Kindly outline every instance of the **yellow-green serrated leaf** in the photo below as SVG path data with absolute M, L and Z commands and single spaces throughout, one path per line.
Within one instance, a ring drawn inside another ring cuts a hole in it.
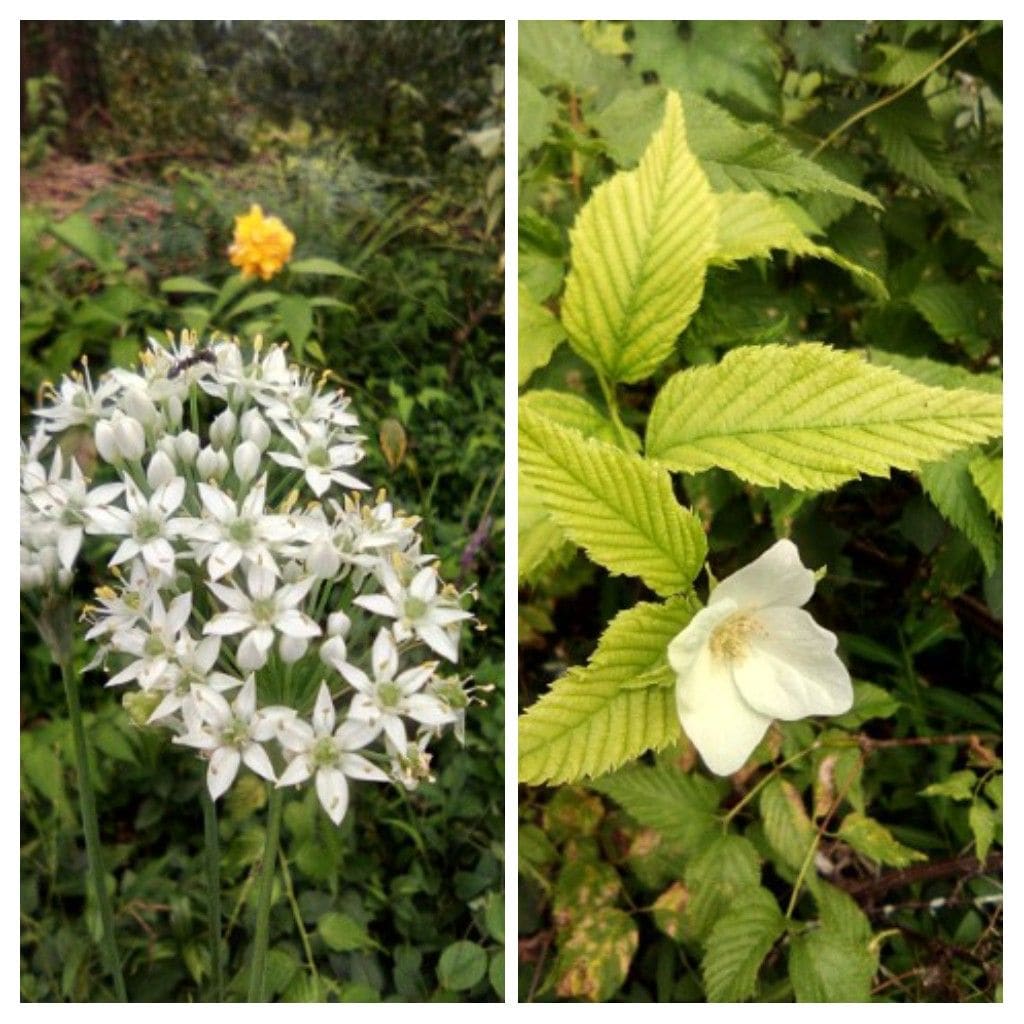
M 824 928 L 794 938 L 789 951 L 788 965 L 789 975 L 798 1002 L 867 1002 L 871 1000 L 871 985 L 877 966 L 877 953 L 873 953 L 866 942 L 853 942 Z
M 891 467 L 911 470 L 1002 432 L 1002 402 L 997 395 L 926 387 L 894 371 L 868 363 L 860 353 L 840 351 L 819 343 L 789 346 L 771 345 L 738 348 L 726 355 L 718 365 L 688 369 L 671 377 L 656 397 L 647 430 L 647 456 L 673 470 L 695 473 L 718 465 L 755 484 L 774 486 L 784 483 L 803 490 L 824 490 L 863 475 L 888 476 Z
M 634 382 L 649 376 L 671 352 L 677 337 L 698 307 L 703 290 L 706 265 L 715 242 L 717 209 L 706 176 L 687 145 L 681 100 L 676 92 L 667 93 L 664 120 L 634 171 L 621 172 L 596 189 L 570 232 L 572 264 L 560 313 L 572 345 L 582 357 L 612 381 Z
M 1001 394 L 1003 386 L 1001 376 L 997 373 L 975 373 L 958 366 L 921 357 L 909 357 L 876 349 L 868 350 L 868 360 L 876 364 L 889 367 L 926 385 L 956 390 L 963 389 L 978 390 L 993 394 Z
M 934 797 L 938 796 L 947 797 L 955 801 L 969 801 L 973 799 L 978 777 L 974 772 L 966 769 L 954 772 L 944 780 L 931 784 L 919 792 L 921 796 Z
M 761 964 L 785 928 L 786 922 L 773 896 L 765 888 L 757 887 L 746 892 L 714 926 L 709 937 L 702 968 L 708 1002 L 737 1002 L 745 1000 L 754 994 Z
M 591 559 L 615 574 L 638 576 L 654 591 L 664 596 L 689 588 L 699 571 L 706 553 L 706 540 L 699 519 L 676 502 L 668 472 L 639 457 L 557 425 L 521 403 L 519 413 L 519 455 L 522 476 L 540 496 L 554 520 L 568 538 L 586 550 Z
M 838 836 L 860 853 L 878 862 L 896 867 L 905 867 L 916 861 L 928 860 L 926 855 L 918 851 L 905 846 L 897 841 L 888 828 L 877 821 L 857 812 L 852 812 L 844 818 L 839 830 Z
M 945 519 L 964 533 L 979 553 L 988 573 L 994 572 L 999 556 L 999 535 L 984 498 L 974 482 L 969 467 L 976 453 L 961 451 L 945 461 L 924 466 L 920 473 L 922 485 L 932 502 Z
M 997 457 L 981 455 L 971 461 L 968 466 L 971 478 L 991 510 L 1001 519 L 1003 518 L 1003 460 L 1001 456 Z
M 760 799 L 760 809 L 766 837 L 786 865 L 795 870 L 800 869 L 811 845 L 817 839 L 817 832 L 810 820 L 800 793 L 789 783 L 775 778 L 763 788 Z
M 562 531 L 553 523 L 545 505 L 536 491 L 520 480 L 518 502 L 518 564 L 519 580 L 523 583 L 530 583 L 536 580 L 545 567 L 565 563 L 575 549 L 567 540 Z
M 662 764 L 653 767 L 629 765 L 590 784 L 592 788 L 616 801 L 640 824 L 655 829 L 666 839 L 677 843 L 688 853 L 699 850 L 714 830 L 721 831 L 714 813 L 718 803 L 718 791 L 714 784 L 703 776 L 685 773 L 671 766 Z
M 557 425 L 577 430 L 586 437 L 593 438 L 628 451 L 639 452 L 642 446 L 639 436 L 636 432 L 624 427 L 623 436 L 619 434 L 611 420 L 596 408 L 592 403 L 582 396 L 562 391 L 541 389 L 532 390 L 521 396 L 520 405 L 543 416 Z
M 870 921 L 853 898 L 844 891 L 820 879 L 812 891 L 820 914 L 822 927 L 852 943 L 866 943 L 872 938 L 872 930 Z
M 519 356 L 518 383 L 521 388 L 534 372 L 549 361 L 554 350 L 565 338 L 565 331 L 558 319 L 544 306 L 535 300 L 525 285 L 520 281 L 518 288 L 518 352 Z
M 773 250 L 782 250 L 801 256 L 824 259 L 847 271 L 863 289 L 876 298 L 887 299 L 888 293 L 883 281 L 873 272 L 841 255 L 830 247 L 818 244 L 806 235 L 794 218 L 789 201 L 773 197 L 763 192 L 727 192 L 714 195 L 719 207 L 717 241 L 711 262 L 728 265 L 744 259 L 769 256 Z
M 695 597 L 676 597 L 663 604 L 643 603 L 619 614 L 609 625 L 588 665 L 571 669 L 519 719 L 519 777 L 521 782 L 533 784 L 570 782 L 610 771 L 650 749 L 660 749 L 677 738 L 680 730 L 673 687 L 623 688 L 626 682 L 667 662 L 667 646 L 701 607 Z
M 995 810 L 984 800 L 980 798 L 973 802 L 968 812 L 968 822 L 975 839 L 976 854 L 979 861 L 984 861 L 995 838 L 998 820 Z

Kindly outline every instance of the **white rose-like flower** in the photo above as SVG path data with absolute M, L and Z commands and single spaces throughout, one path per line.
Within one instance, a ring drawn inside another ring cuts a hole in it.
M 676 695 L 681 726 L 713 773 L 726 776 L 740 769 L 774 720 L 792 721 L 812 715 L 835 715 L 849 711 L 853 701 L 852 683 L 847 670 L 836 654 L 837 636 L 819 626 L 802 607 L 811 597 L 815 583 L 813 572 L 802 565 L 797 547 L 784 538 L 747 566 L 718 584 L 706 605 L 668 646 L 668 659 L 677 676 Z

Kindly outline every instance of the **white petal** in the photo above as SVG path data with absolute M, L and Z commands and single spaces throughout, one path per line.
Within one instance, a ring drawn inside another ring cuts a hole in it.
M 335 733 L 335 738 L 343 749 L 347 751 L 352 751 L 363 748 L 373 741 L 379 734 L 380 730 L 379 726 L 370 725 L 366 722 L 349 717 L 339 726 Z
M 797 547 L 789 539 L 781 539 L 757 559 L 724 580 L 714 589 L 708 604 L 713 605 L 726 598 L 734 600 L 740 608 L 761 608 L 777 605 L 798 607 L 807 602 L 814 591 L 814 573 L 802 565 Z
M 368 595 L 356 597 L 353 603 L 376 614 L 393 618 L 397 618 L 399 614 L 394 602 L 388 597 L 382 594 Z
M 83 538 L 83 529 L 79 527 L 67 527 L 59 530 L 57 549 L 61 564 L 66 569 L 70 570 L 73 566 L 78 554 Z
M 447 724 L 454 721 L 456 716 L 437 698 L 428 694 L 420 693 L 411 695 L 403 700 L 401 704 L 401 712 L 421 724 L 433 727 Z
M 292 718 L 278 722 L 274 734 L 282 747 L 286 750 L 292 752 L 302 752 L 308 750 L 315 740 L 315 733 L 309 723 L 297 718 Z
M 306 781 L 312 773 L 309 762 L 309 758 L 304 755 L 299 755 L 290 762 L 277 781 L 278 788 L 296 785 Z
M 373 688 L 373 684 L 367 675 L 360 669 L 346 662 L 336 666 L 343 677 L 357 690 L 363 693 L 369 693 Z
M 211 555 L 207 563 L 207 568 L 211 580 L 217 580 L 231 572 L 241 559 L 243 550 L 232 542 L 225 541 L 218 544 Z
M 203 632 L 207 634 L 213 634 L 218 636 L 231 635 L 249 629 L 253 623 L 250 616 L 237 611 L 229 611 L 217 615 L 205 624 Z
M 381 725 L 385 734 L 391 741 L 398 750 L 403 751 L 407 748 L 407 739 L 404 724 L 400 718 L 391 714 L 382 716 Z
M 316 790 L 321 804 L 335 825 L 340 825 L 346 813 L 348 804 L 348 785 L 344 773 L 336 769 L 322 768 L 317 772 L 316 781 Z
M 233 702 L 234 709 L 243 720 L 250 721 L 256 709 L 256 693 L 254 676 L 250 675 L 236 696 Z
M 221 728 L 228 724 L 233 717 L 232 711 L 226 700 L 216 691 L 206 685 L 196 684 L 192 686 L 191 691 L 195 706 L 203 720 L 217 728 Z
M 335 728 L 335 710 L 329 687 L 323 681 L 319 689 L 312 717 L 312 721 L 317 734 L 330 734 Z
M 358 754 L 346 753 L 341 757 L 341 766 L 344 774 L 352 778 L 369 781 L 389 782 L 389 778 L 386 773 Z
M 708 768 L 717 775 L 729 775 L 741 768 L 769 727 L 771 719 L 756 712 L 742 699 L 732 679 L 731 671 L 726 664 L 714 658 L 705 646 L 687 673 L 678 677 L 676 687 L 677 707 L 683 729 L 698 750 Z
M 425 624 L 416 627 L 415 633 L 434 651 L 452 662 L 458 662 L 458 650 L 450 636 L 439 626 Z
M 202 503 L 212 516 L 222 522 L 230 522 L 237 518 L 237 512 L 234 502 L 220 490 L 212 485 L 200 482 L 198 487 Z
M 239 751 L 232 747 L 221 747 L 213 751 L 210 760 L 207 776 L 207 783 L 211 798 L 215 800 L 229 788 L 237 774 L 241 759 Z
M 276 775 L 269 757 L 263 747 L 253 741 L 243 746 L 242 759 L 247 766 L 257 774 L 270 781 L 276 782 Z
M 433 568 L 429 567 L 421 570 L 416 574 L 409 586 L 409 594 L 428 604 L 435 597 L 437 590 L 437 575 Z
M 829 715 L 842 714 L 851 708 L 853 700 L 852 684 L 848 671 L 836 654 L 837 636 L 817 625 L 807 612 L 800 608 L 765 608 L 757 613 L 756 620 L 765 632 L 751 635 L 749 656 L 733 665 L 733 676 L 742 697 L 756 712 L 789 722 L 812 715 Z
M 386 629 L 381 629 L 378 633 L 373 644 L 371 655 L 371 663 L 376 681 L 389 681 L 393 679 L 399 664 L 399 658 L 397 648 L 391 633 Z
M 310 617 L 296 609 L 292 608 L 286 610 L 278 615 L 275 620 L 275 625 L 278 630 L 288 636 L 296 638 L 312 638 L 320 635 L 320 628 Z
M 736 609 L 735 603 L 728 599 L 724 599 L 713 607 L 709 606 L 698 611 L 684 629 L 670 643 L 667 650 L 669 664 L 678 677 L 687 674 L 691 669 L 700 655 L 715 627 L 731 615 Z
M 257 640 L 257 632 L 251 632 L 246 634 L 239 645 L 236 656 L 237 663 L 240 669 L 247 672 L 256 671 L 264 667 L 267 661 L 267 651 L 270 645 L 261 646 Z M 273 637 L 273 631 L 267 630 L 262 632 L 269 633 Z
M 168 541 L 161 536 L 147 542 L 142 548 L 142 554 L 145 562 L 165 575 L 173 575 L 175 560 L 174 550 Z

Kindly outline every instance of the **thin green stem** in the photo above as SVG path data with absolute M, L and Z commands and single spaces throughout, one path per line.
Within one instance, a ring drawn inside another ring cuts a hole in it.
M 224 1002 L 224 985 L 221 931 L 220 859 L 219 833 L 215 806 L 204 781 L 201 787 L 201 801 L 204 819 L 204 837 L 207 892 L 207 909 L 213 985 L 213 1002 Z
M 813 744 L 803 749 L 784 761 L 776 765 L 749 790 L 737 804 L 732 807 L 723 819 L 723 829 L 727 828 L 729 824 L 738 813 L 764 786 L 782 770 L 817 749 L 820 742 L 816 740 Z
M 267 835 L 260 877 L 252 963 L 247 998 L 248 1002 L 265 1002 L 265 966 L 269 937 L 269 920 L 283 806 L 283 791 L 272 786 L 269 793 Z
M 88 759 L 88 751 L 79 694 L 78 681 L 71 664 L 70 654 L 58 658 L 63 681 L 71 724 L 83 830 L 85 838 L 88 866 L 91 882 L 101 915 L 101 950 L 107 969 L 111 976 L 118 1002 L 128 1002 L 120 959 L 115 940 L 112 906 L 106 886 L 94 793 Z
M 813 860 L 814 855 L 817 850 L 822 834 L 821 830 L 815 832 L 813 840 L 810 844 L 799 871 L 791 892 L 785 915 L 787 919 L 791 918 L 794 911 L 808 870 Z
M 621 419 L 614 387 L 600 372 L 598 378 L 608 410 L 617 434 L 624 448 L 631 450 L 628 433 Z
M 853 114 L 814 148 L 810 155 L 811 159 L 816 157 L 841 135 L 859 121 L 903 96 L 914 88 L 950 59 L 958 51 L 977 36 L 976 30 L 969 33 L 956 43 L 910 82 L 895 92 L 882 97 Z
M 304 925 L 300 909 L 295 894 L 292 880 L 283 849 L 279 854 L 279 861 L 286 893 L 300 937 L 309 966 L 313 976 L 316 980 L 319 989 L 319 976 L 309 937 Z

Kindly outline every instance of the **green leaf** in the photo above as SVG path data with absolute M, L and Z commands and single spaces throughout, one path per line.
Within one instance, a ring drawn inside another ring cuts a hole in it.
M 518 347 L 519 358 L 518 383 L 521 388 L 535 370 L 543 366 L 549 361 L 554 350 L 566 336 L 565 331 L 558 319 L 545 307 L 534 299 L 524 284 L 520 281 L 518 290 L 519 296 Z
M 788 346 L 770 345 L 738 348 L 727 354 L 718 365 L 684 370 L 670 378 L 656 397 L 647 429 L 647 456 L 673 469 L 693 473 L 718 465 L 751 482 L 774 487 L 783 482 L 799 489 L 818 490 L 834 487 L 861 474 L 887 477 L 890 467 L 913 470 L 928 462 L 1000 433 L 1002 421 L 1000 398 L 975 392 L 928 388 L 891 370 L 869 364 L 859 353 L 839 351 L 819 343 Z
M 688 933 L 684 937 L 699 941 L 705 938 L 714 925 L 735 902 L 742 902 L 747 892 L 755 890 L 760 884 L 760 859 L 756 849 L 750 841 L 743 837 L 726 833 L 715 838 L 687 865 L 684 878 L 691 897 L 685 912 Z
M 820 880 L 812 889 L 820 913 L 822 926 L 832 934 L 854 944 L 863 944 L 868 942 L 873 935 L 869 919 L 856 902 L 849 894 L 833 885 Z
M 976 774 L 969 770 L 961 770 L 953 773 L 944 780 L 930 785 L 920 791 L 920 795 L 928 797 L 941 796 L 948 797 L 956 801 L 969 801 L 973 799 L 977 778 Z
M 1003 388 L 1002 377 L 996 373 L 974 373 L 962 367 L 925 358 L 913 358 L 877 349 L 868 350 L 868 360 L 875 364 L 892 368 L 927 385 L 955 390 L 966 389 L 983 391 L 987 393 L 1001 395 Z
M 487 972 L 487 955 L 482 946 L 474 942 L 460 941 L 445 947 L 437 964 L 437 979 L 443 987 L 453 992 L 461 992 L 473 987 Z
M 634 382 L 650 375 L 672 351 L 677 337 L 697 309 L 703 289 L 706 263 L 715 242 L 717 210 L 706 177 L 687 145 L 680 97 L 670 92 L 666 101 L 664 122 L 649 144 L 636 171 L 621 172 L 595 189 L 570 232 L 572 262 L 562 306 L 562 321 L 577 352 L 612 381 Z
M 450 991 L 463 991 L 471 988 L 483 978 L 487 970 L 488 964 L 486 952 L 478 943 L 463 940 L 452 943 L 445 948 L 440 957 L 437 970 L 439 982 L 442 986 Z
M 624 428 L 625 438 L 620 435 L 611 420 L 601 412 L 588 400 L 582 396 L 562 391 L 540 389 L 529 391 L 520 398 L 520 408 L 527 408 L 559 426 L 577 430 L 586 437 L 595 439 L 631 452 L 639 452 L 642 446 L 639 436 L 634 431 Z
M 932 502 L 945 519 L 964 533 L 981 556 L 987 572 L 991 573 L 997 564 L 999 555 L 999 540 L 998 531 L 983 495 L 973 481 L 970 466 L 976 456 L 976 452 L 967 451 L 958 453 L 945 461 L 922 467 L 920 474 L 922 485 Z
M 283 296 L 276 307 L 286 338 L 291 344 L 297 358 L 302 359 L 305 343 L 313 327 L 313 312 L 308 299 L 301 296 L 291 295 Z
M 884 825 L 858 812 L 852 812 L 844 818 L 839 830 L 839 837 L 860 853 L 880 863 L 898 867 L 905 867 L 916 861 L 928 860 L 924 854 L 899 843 Z
M 902 86 L 910 83 L 921 75 L 935 62 L 939 55 L 937 50 L 910 50 L 900 46 L 879 42 L 874 48 L 871 55 L 875 62 L 875 66 L 864 74 L 864 79 L 877 85 L 894 86 Z
M 312 257 L 294 261 L 288 265 L 290 272 L 296 274 L 310 274 L 343 277 L 363 280 L 361 275 L 335 261 L 321 257 Z
M 320 917 L 317 924 L 318 933 L 329 948 L 336 952 L 345 952 L 372 947 L 373 943 L 362 925 L 348 915 L 340 912 L 331 911 Z
M 1001 519 L 1003 518 L 1003 457 L 980 455 L 968 463 L 969 472 L 972 480 L 991 510 Z
M 769 256 L 773 250 L 783 250 L 797 255 L 825 259 L 845 270 L 871 295 L 882 300 L 889 297 L 883 282 L 871 271 L 853 262 L 827 246 L 817 244 L 807 237 L 794 219 L 791 201 L 777 199 L 762 192 L 723 192 L 714 196 L 719 205 L 718 234 L 712 262 L 729 265 L 744 259 Z
M 117 256 L 116 246 L 112 240 L 101 233 L 89 216 L 83 213 L 74 213 L 61 222 L 50 224 L 48 230 L 52 235 L 87 259 L 103 272 L 116 273 L 125 270 L 125 264 Z
M 979 861 L 985 860 L 995 838 L 998 821 L 996 813 L 992 807 L 983 799 L 979 798 L 973 802 L 968 812 L 968 823 L 975 840 L 976 854 Z
M 877 718 L 888 718 L 895 714 L 902 706 L 901 702 L 895 699 L 883 688 L 874 684 L 854 681 L 854 703 L 850 711 L 833 719 L 833 724 L 845 729 L 856 729 L 866 721 Z
M 550 514 L 539 493 L 520 477 L 517 532 L 518 536 L 518 574 L 521 585 L 534 582 L 551 567 L 565 564 L 575 551 L 575 546 L 568 542 L 563 532 L 552 522 Z
M 871 1000 L 871 985 L 877 966 L 877 956 L 871 952 L 866 943 L 855 943 L 825 928 L 794 937 L 790 947 L 788 963 L 789 975 L 798 1002 L 867 1002 Z
M 560 944 L 558 956 L 553 969 L 553 976 L 556 980 L 555 991 L 560 998 L 583 999 L 596 1002 L 608 1000 L 616 993 L 625 980 L 639 943 L 638 929 L 628 914 L 614 907 L 602 907 L 582 917 Z
M 491 955 L 488 971 L 488 978 L 492 988 L 500 1000 L 504 1000 L 504 950 L 498 950 Z
M 177 276 L 166 279 L 160 283 L 160 290 L 169 293 L 194 293 L 217 294 L 217 289 L 197 278 L 186 276 Z
M 227 323 L 237 316 L 249 311 L 276 303 L 282 298 L 281 293 L 273 290 L 264 290 L 251 293 L 243 297 L 239 302 L 224 313 L 222 317 L 223 322 Z
M 954 172 L 940 129 L 920 95 L 911 93 L 879 110 L 868 118 L 868 123 L 877 133 L 881 151 L 895 171 L 930 190 L 950 197 L 969 210 L 970 203 L 963 185 Z
M 587 666 L 572 668 L 519 719 L 519 781 L 532 784 L 569 782 L 610 771 L 649 749 L 659 749 L 679 737 L 679 723 L 672 686 L 627 689 L 624 684 L 639 675 L 661 668 L 671 680 L 666 653 L 668 644 L 689 622 L 700 606 L 694 597 L 676 597 L 663 604 L 643 603 L 617 615 L 607 628 Z
M 941 338 L 952 344 L 961 344 L 973 356 L 983 356 L 989 345 L 988 338 L 1000 330 L 1000 311 L 992 309 L 992 294 L 974 281 L 958 285 L 947 282 L 919 285 L 908 297 L 909 302 L 917 309 Z
M 699 519 L 676 502 L 668 473 L 635 455 L 582 436 L 579 432 L 558 426 L 521 403 L 519 415 L 519 454 L 522 477 L 540 496 L 556 524 L 595 561 L 613 573 L 638 576 L 658 594 L 669 595 L 689 587 L 699 571 L 706 552 L 706 540 Z
M 541 145 L 545 139 L 558 112 L 558 103 L 556 99 L 545 95 L 530 81 L 525 76 L 520 76 L 518 84 L 518 154 L 520 161 L 531 151 Z
M 760 809 L 766 837 L 774 850 L 778 853 L 784 863 L 794 870 L 800 869 L 812 844 L 816 842 L 817 832 L 808 815 L 801 795 L 791 784 L 776 777 L 763 788 L 760 797 Z
M 654 767 L 629 765 L 590 783 L 590 787 L 616 801 L 640 824 L 655 829 L 666 839 L 678 843 L 688 854 L 698 851 L 718 825 L 715 812 L 718 802 L 718 793 L 714 784 L 701 775 L 686 774 L 671 765 L 660 764 Z
M 702 968 L 708 1002 L 740 1002 L 754 995 L 761 964 L 785 928 L 785 920 L 773 896 L 766 889 L 755 887 L 746 892 L 714 926 L 709 937 Z

